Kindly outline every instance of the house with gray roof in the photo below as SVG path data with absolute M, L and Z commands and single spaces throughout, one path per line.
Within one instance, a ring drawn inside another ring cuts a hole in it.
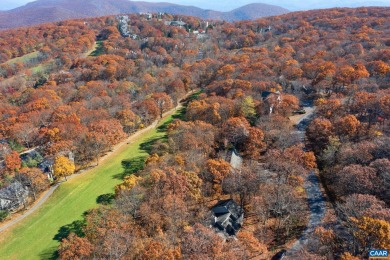
M 217 203 L 212 209 L 213 215 L 213 226 L 224 233 L 230 236 L 235 236 L 243 224 L 243 220 L 244 214 L 243 210 L 232 198 L 227 200 L 222 200 Z

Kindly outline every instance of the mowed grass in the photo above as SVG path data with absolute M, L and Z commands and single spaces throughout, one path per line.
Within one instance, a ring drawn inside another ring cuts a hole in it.
M 0 259 L 53 259 L 57 258 L 56 251 L 60 242 L 55 237 L 59 235 L 60 228 L 77 220 L 81 220 L 84 212 L 98 205 L 96 201 L 99 195 L 114 193 L 114 186 L 121 183 L 125 170 L 123 165 L 133 161 L 138 163 L 143 163 L 144 159 L 148 156 L 146 144 L 153 140 L 165 137 L 165 127 L 172 119 L 172 115 L 161 121 L 159 129 L 150 129 L 134 140 L 130 143 L 119 148 L 101 162 L 99 166 L 89 170 L 70 180 L 61 184 L 51 197 L 47 200 L 41 208 L 8 231 L 0 233 Z
M 33 52 L 32 52 L 19 57 L 14 58 L 7 61 L 5 63 L 10 64 L 19 63 L 17 62 L 23 63 L 27 62 L 32 59 L 38 58 L 39 54 L 39 52 L 37 51 Z
M 96 41 L 94 45 L 93 49 L 90 53 L 89 52 L 87 56 L 91 56 L 96 57 L 101 55 L 105 52 L 104 51 L 103 41 L 99 40 L 101 41 Z
M 47 66 L 49 65 L 44 64 L 40 64 L 36 66 L 31 68 L 31 70 L 32 74 L 43 73 L 47 70 Z

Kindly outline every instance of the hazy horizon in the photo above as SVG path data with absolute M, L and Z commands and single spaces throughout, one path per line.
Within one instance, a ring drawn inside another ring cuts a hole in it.
M 283 0 L 279 1 L 269 0 L 262 0 L 258 1 L 254 0 L 240 0 L 242 1 L 232 0 L 211 1 L 207 0 L 165 0 L 161 1 L 151 0 L 143 0 L 146 2 L 166 2 L 183 5 L 187 5 L 199 7 L 203 9 L 210 9 L 220 11 L 230 11 L 236 8 L 252 3 L 261 3 L 275 5 L 288 9 L 292 11 L 336 7 L 348 7 L 371 6 L 390 6 L 390 0 L 367 1 L 361 0 L 346 0 L 342 1 L 338 0 L 329 0 L 325 2 L 320 0 L 310 0 L 306 1 L 296 0 Z M 10 10 L 24 5 L 28 3 L 38 1 L 36 0 L 2 0 L 0 4 L 0 10 Z

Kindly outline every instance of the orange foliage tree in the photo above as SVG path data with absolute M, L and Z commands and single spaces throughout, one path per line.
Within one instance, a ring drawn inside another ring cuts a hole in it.
M 85 238 L 78 237 L 75 233 L 71 233 L 68 237 L 64 239 L 59 247 L 58 251 L 61 259 L 83 259 L 87 257 L 92 253 L 94 246 Z
M 207 168 L 208 170 L 212 175 L 213 180 L 214 184 L 214 190 L 218 195 L 221 191 L 221 183 L 231 170 L 231 167 L 229 163 L 224 160 L 219 158 L 220 159 L 211 159 L 207 160 Z
M 13 152 L 5 156 L 5 167 L 7 172 L 11 173 L 19 171 L 19 170 L 21 167 L 21 159 L 19 155 L 20 154 L 15 151 L 13 151 Z

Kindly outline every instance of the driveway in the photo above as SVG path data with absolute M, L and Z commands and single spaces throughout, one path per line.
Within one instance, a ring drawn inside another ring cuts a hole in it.
M 307 245 L 309 235 L 314 231 L 317 226 L 321 224 L 326 212 L 326 201 L 321 189 L 321 184 L 319 179 L 317 175 L 313 170 L 305 178 L 304 186 L 307 196 L 307 201 L 310 212 L 309 221 L 307 226 L 301 237 L 295 242 L 291 248 L 287 250 L 286 255 L 287 259 L 299 259 L 297 253 L 304 248 L 305 245 Z M 307 112 L 305 115 L 289 117 L 291 121 L 292 120 L 296 126 L 298 135 L 300 135 L 300 139 L 304 142 L 306 128 L 310 122 L 314 115 L 315 108 L 311 107 L 304 107 Z

